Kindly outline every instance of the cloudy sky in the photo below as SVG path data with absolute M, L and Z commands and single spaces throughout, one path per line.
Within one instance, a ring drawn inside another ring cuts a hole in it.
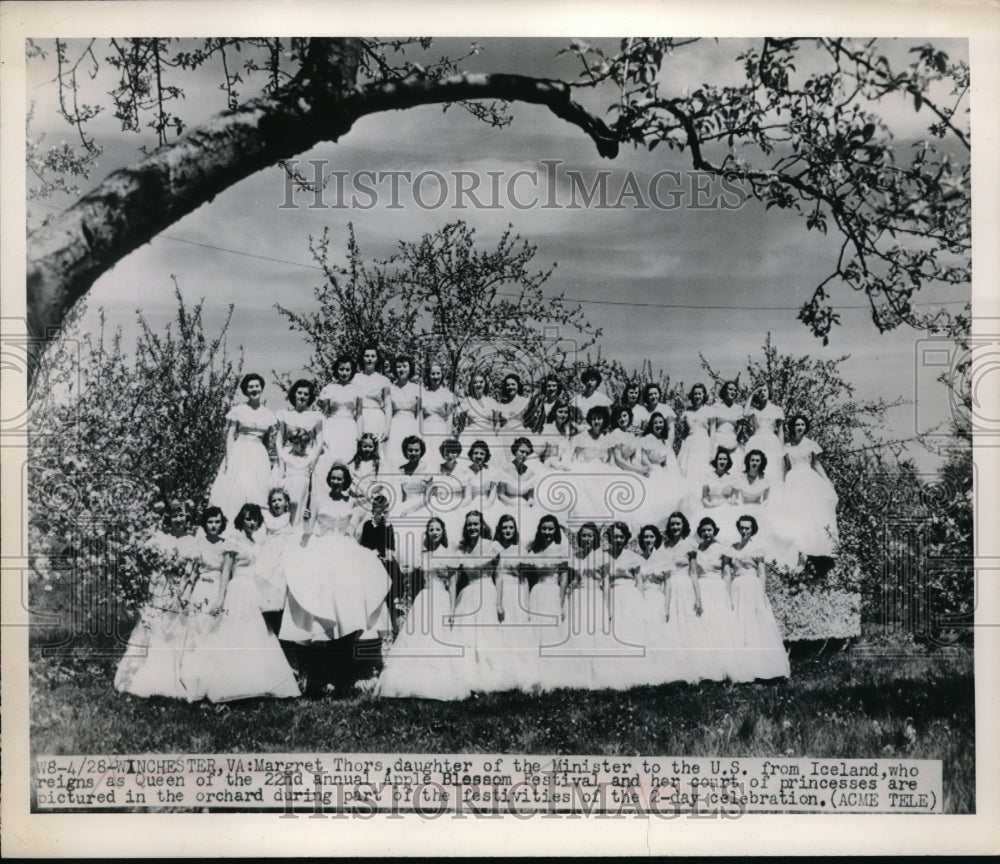
M 843 370 L 861 397 L 921 398 L 918 410 L 912 404 L 892 412 L 890 432 L 901 437 L 946 418 L 946 395 L 931 383 L 940 370 L 922 366 L 921 335 L 905 329 L 879 336 L 862 297 L 842 291 L 834 297 L 842 320 L 825 349 L 796 319 L 796 309 L 833 267 L 837 239 L 805 231 L 800 221 L 751 202 L 736 209 L 639 209 L 629 197 L 623 209 L 516 207 L 534 198 L 569 201 L 568 171 L 578 171 L 589 185 L 603 169 L 612 201 L 633 175 L 644 198 L 656 171 L 686 169 L 683 154 L 626 150 L 614 161 L 602 160 L 583 133 L 539 107 L 516 105 L 511 126 L 498 132 L 459 108 L 428 107 L 365 117 L 337 144 L 320 145 L 299 160 L 322 159 L 329 170 L 345 172 L 347 189 L 361 171 L 439 172 L 448 182 L 448 199 L 441 207 L 420 206 L 403 180 L 397 209 L 390 206 L 389 183 L 375 184 L 380 195 L 373 208 L 364 194 L 355 206 L 315 208 L 309 195 L 298 191 L 290 208 L 285 173 L 277 167 L 262 171 L 219 196 L 122 261 L 97 282 L 89 298 L 88 327 L 102 306 L 111 325 L 132 328 L 137 308 L 154 324 L 166 323 L 172 314 L 171 275 L 175 276 L 187 301 L 207 300 L 209 329 L 220 325 L 229 303 L 235 304 L 228 346 L 244 351 L 246 370 L 299 372 L 308 349 L 275 312 L 274 303 L 306 311 L 320 277 L 308 249 L 308 239 L 329 228 L 338 256 L 343 252 L 348 222 L 353 222 L 361 247 L 370 257 L 389 254 L 398 240 L 413 240 L 460 217 L 471 223 L 485 243 L 495 240 L 508 224 L 538 247 L 537 266 L 557 265 L 545 291 L 580 299 L 589 318 L 603 329 L 602 351 L 636 368 L 645 359 L 689 384 L 701 378 L 699 351 L 721 370 L 737 372 L 770 332 L 780 350 L 829 358 L 850 354 Z M 566 40 L 487 40 L 469 68 L 569 78 L 578 73 L 571 58 L 555 56 Z M 679 93 L 704 81 L 732 81 L 743 41 L 729 39 L 689 49 L 666 70 Z M 47 144 L 73 139 L 56 115 L 51 64 L 29 64 L 28 98 L 36 103 L 32 132 L 45 132 Z M 120 132 L 108 107 L 94 123 L 94 134 L 105 148 L 96 178 L 138 158 L 138 138 Z M 183 114 L 190 126 L 225 106 L 217 69 L 188 82 Z M 489 203 L 489 172 L 501 172 L 499 207 L 455 209 L 456 171 L 483 178 L 478 194 Z M 929 118 L 901 100 L 881 109 L 903 146 L 921 136 Z M 432 49 L 437 55 L 459 51 L 469 40 L 443 40 Z M 954 57 L 966 56 L 964 42 L 943 39 L 940 46 Z M 421 188 L 425 205 L 438 199 L 438 184 L 431 178 Z M 506 185 L 518 171 L 537 172 L 538 184 L 521 174 L 510 201 Z M 108 89 L 110 70 L 103 67 L 89 86 Z M 556 190 L 548 186 L 548 160 L 558 160 Z M 888 49 L 902 58 L 914 42 L 894 42 Z M 678 186 L 669 178 L 658 187 L 664 199 Z M 31 203 L 32 218 L 43 216 L 47 206 Z M 928 294 L 923 301 L 966 299 Z M 87 100 L 107 105 L 110 100 L 95 93 Z M 332 186 L 323 203 L 338 203 Z M 67 205 L 68 200 L 50 200 L 47 207 Z

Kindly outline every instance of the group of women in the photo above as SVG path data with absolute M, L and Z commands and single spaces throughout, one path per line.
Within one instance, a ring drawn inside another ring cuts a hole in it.
M 225 455 L 196 537 L 161 534 L 156 542 L 192 562 L 184 608 L 151 603 L 119 668 L 118 689 L 217 701 L 252 695 L 290 696 L 300 692 L 282 649 L 378 638 L 396 630 L 376 689 L 380 695 L 456 699 L 484 690 L 621 687 L 681 680 L 750 680 L 788 675 L 787 657 L 764 589 L 768 563 L 796 566 L 809 556 L 832 556 L 836 539 L 836 495 L 824 472 L 805 416 L 786 417 L 762 386 L 742 406 L 730 381 L 711 402 L 703 384 L 691 388 L 688 408 L 678 416 L 655 384 L 628 385 L 615 403 L 603 392 L 597 370 L 584 371 L 581 392 L 570 398 L 559 378 L 545 377 L 535 395 L 525 394 L 518 375 L 506 374 L 494 399 L 486 375 L 473 372 L 460 399 L 447 388 L 441 365 L 429 363 L 422 383 L 415 382 L 412 358 L 397 358 L 385 378 L 377 348 L 367 347 L 358 358 L 338 357 L 335 380 L 318 391 L 312 381 L 298 380 L 288 389 L 288 408 L 273 412 L 263 404 L 264 380 L 253 373 L 240 382 L 246 399 L 229 412 Z M 228 645 L 244 649 L 220 668 L 218 651 Z M 256 683 L 240 681 L 243 667 Z

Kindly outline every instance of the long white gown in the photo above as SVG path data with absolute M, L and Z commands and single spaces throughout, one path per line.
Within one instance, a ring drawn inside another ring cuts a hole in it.
M 268 434 L 277 424 L 276 415 L 263 405 L 254 409 L 247 403 L 241 403 L 231 408 L 227 415 L 227 422 L 235 426 L 235 434 L 232 440 L 227 440 L 227 453 L 211 488 L 209 498 L 210 504 L 220 507 L 228 519 L 232 520 L 245 503 L 254 503 L 265 508 L 271 481 L 271 465 L 265 441 Z
M 197 701 L 203 698 L 217 702 L 264 696 L 286 698 L 300 695 L 294 675 L 275 636 L 268 631 L 260 610 L 260 599 L 255 580 L 236 568 L 227 586 L 221 613 L 212 614 L 206 610 L 217 597 L 225 553 L 233 551 L 231 538 L 212 542 L 203 534 L 194 541 L 198 564 L 198 574 L 191 593 L 185 617 L 186 629 L 179 678 L 189 701 Z
M 645 480 L 645 498 L 636 515 L 640 524 L 652 524 L 662 528 L 669 514 L 679 509 L 682 505 L 685 495 L 685 480 L 681 473 L 671 442 L 659 439 L 652 435 L 644 435 L 639 440 L 640 450 L 650 468 L 650 475 Z
M 716 541 L 703 550 L 696 547 L 695 563 L 702 603 L 703 615 L 694 617 L 692 624 L 692 646 L 698 677 L 711 680 L 722 680 L 726 678 L 736 681 L 751 680 L 735 662 L 737 623 L 732 608 L 730 595 L 723 576 L 723 558 L 729 550 Z
M 766 561 L 773 562 L 784 567 L 794 567 L 798 561 L 798 551 L 789 539 L 782 537 L 776 526 L 774 517 L 777 509 L 771 496 L 774 490 L 774 484 L 770 476 L 771 472 L 769 466 L 765 475 L 756 477 L 752 482 L 745 472 L 738 475 L 737 481 L 734 485 L 737 491 L 737 500 L 736 509 L 739 516 L 748 515 L 754 517 L 758 524 L 758 531 L 754 538 L 756 544 Z
M 643 558 L 627 548 L 621 551 L 617 558 L 606 550 L 605 563 L 608 569 L 608 612 L 614 643 L 613 647 L 597 666 L 597 682 L 606 688 L 624 689 L 648 683 L 645 599 L 639 582 L 638 573 L 643 563 Z
M 648 557 L 641 556 L 640 572 L 643 583 L 643 625 L 646 654 L 643 682 L 655 685 L 679 680 L 690 681 L 692 677 L 693 660 L 681 625 L 683 620 L 668 620 L 667 614 L 674 590 L 681 590 L 670 581 L 675 570 L 676 550 L 662 547 L 651 552 Z M 686 552 L 684 554 L 681 576 L 688 580 Z M 690 602 L 693 607 L 693 593 Z
M 288 590 L 280 632 L 281 640 L 304 644 L 334 640 L 371 630 L 388 630 L 388 614 L 385 602 L 390 586 L 390 579 L 376 553 L 361 546 L 348 534 L 354 515 L 354 504 L 349 500 L 334 500 L 329 496 L 312 506 L 319 508 L 314 518 L 313 533 L 306 546 L 290 544 L 283 555 L 284 572 Z
M 422 554 L 420 568 L 424 577 L 423 587 L 415 598 L 387 654 L 376 690 L 376 695 L 392 698 L 421 698 L 447 701 L 462 700 L 471 695 L 468 677 L 459 673 L 465 663 L 465 647 L 451 624 L 451 604 L 448 588 L 449 579 L 454 578 L 452 550 L 439 549 Z
M 836 511 L 838 496 L 831 483 L 811 466 L 811 458 L 822 453 L 821 446 L 805 436 L 798 444 L 787 444 L 785 450 L 791 466 L 785 478 L 778 505 L 777 530 L 806 556 L 833 556 L 838 538 Z
M 733 565 L 733 579 L 730 592 L 735 616 L 738 649 L 737 661 L 745 676 L 761 679 L 788 677 L 790 673 L 789 659 L 783 644 L 781 632 L 775 618 L 762 581 L 757 573 L 757 561 L 763 558 L 764 550 L 757 545 L 755 536 L 743 548 L 731 547 L 729 551 Z
M 392 415 L 389 436 L 383 451 L 383 461 L 392 468 L 397 468 L 406 461 L 402 451 L 403 441 L 408 437 L 414 435 L 420 436 L 421 428 L 421 419 L 418 413 L 420 392 L 420 386 L 415 382 L 409 381 L 402 388 L 393 383 L 390 388 L 390 395 L 392 403 Z
M 712 405 L 711 415 L 715 423 L 710 448 L 713 456 L 719 446 L 729 451 L 735 465 L 740 465 L 742 461 L 742 452 L 738 444 L 736 425 L 743 417 L 743 408 L 735 402 L 727 406 L 721 399 Z
M 430 453 L 436 454 L 441 442 L 445 439 L 454 437 L 453 426 L 451 416 L 455 406 L 455 395 L 445 387 L 441 386 L 434 390 L 424 388 L 421 392 L 422 413 L 420 435 L 424 440 Z
M 749 414 L 754 420 L 755 430 L 744 446 L 744 454 L 756 449 L 763 452 L 767 460 L 766 473 L 774 484 L 781 485 L 783 472 L 783 444 L 776 430 L 777 421 L 784 420 L 784 412 L 778 405 L 769 402 L 759 409 L 750 407 Z
M 711 449 L 711 441 L 708 431 L 708 424 L 713 411 L 710 406 L 702 405 L 696 410 L 687 410 L 683 413 L 688 429 L 688 433 L 681 445 L 678 455 L 678 461 L 683 475 L 688 481 L 690 487 L 694 480 L 700 480 L 702 473 L 710 467 L 709 462 L 714 453 Z
M 614 461 L 616 452 L 625 464 L 633 468 L 642 470 L 640 446 L 641 438 L 626 430 L 614 429 L 605 438 L 610 447 L 609 466 L 619 472 L 620 482 L 618 487 L 621 491 L 612 495 L 610 501 L 613 508 L 612 521 L 625 521 L 633 532 L 637 532 L 643 522 L 644 510 L 652 493 L 653 481 L 640 473 L 622 468 Z
M 513 687 L 527 691 L 539 685 L 538 668 L 538 638 L 530 619 L 529 588 L 528 578 L 521 566 L 523 553 L 516 542 L 507 548 L 499 542 L 494 542 L 493 551 L 498 557 L 496 573 L 496 588 L 504 613 L 500 629 L 502 643 L 503 665 Z
M 528 598 L 530 621 L 535 629 L 538 646 L 538 679 L 540 687 L 545 690 L 567 686 L 565 672 L 568 632 L 566 618 L 563 614 L 561 590 L 559 582 L 560 574 L 567 569 L 570 555 L 567 545 L 552 544 L 546 549 L 536 553 L 529 550 L 524 557 L 525 564 L 531 568 L 531 586 Z
M 379 441 L 384 436 L 387 423 L 386 408 L 383 393 L 391 389 L 391 382 L 387 377 L 378 372 L 372 373 L 357 372 L 352 381 L 361 400 L 361 415 L 359 419 L 359 437 L 363 434 L 373 434 Z
M 185 621 L 179 598 L 183 589 L 183 577 L 158 571 L 150 576 L 149 599 L 141 611 L 140 618 L 129 638 L 126 650 L 117 667 L 114 684 L 116 690 L 142 697 L 158 695 L 185 699 L 187 695 L 180 682 L 180 668 L 185 631 Z M 148 546 L 168 559 L 176 556 L 172 566 L 178 570 L 186 567 L 186 559 L 195 552 L 193 537 L 187 535 L 178 537 L 157 530 L 148 542 Z
M 346 464 L 355 456 L 359 434 L 359 424 L 355 414 L 359 392 L 353 380 L 346 385 L 334 382 L 324 387 L 316 399 L 325 412 L 322 428 L 322 449 L 312 473 L 312 498 L 315 502 L 327 497 L 328 491 L 326 476 L 333 464 Z

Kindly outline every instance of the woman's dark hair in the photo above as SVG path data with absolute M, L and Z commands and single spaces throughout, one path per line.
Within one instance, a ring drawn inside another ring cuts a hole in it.
M 205 531 L 208 519 L 216 517 L 221 517 L 220 535 L 225 530 L 228 524 L 228 520 L 222 510 L 217 506 L 210 506 L 203 511 L 199 520 L 199 524 Z
M 624 536 L 623 548 L 628 543 L 632 536 L 631 531 L 626 523 L 622 521 L 615 521 L 608 526 L 605 530 L 605 535 L 609 542 L 613 543 L 613 534 L 616 529 L 621 532 Z
M 234 526 L 237 530 L 242 531 L 246 528 L 248 519 L 256 519 L 258 526 L 263 525 L 263 515 L 260 506 L 254 503 L 245 503 L 240 509 L 234 520 Z
M 383 358 L 382 352 L 376 344 L 366 344 L 361 346 L 357 356 L 357 368 L 364 369 L 364 354 L 370 350 L 374 350 L 376 354 L 375 370 L 380 372 L 382 368 Z
M 341 463 L 334 463 L 328 471 L 325 479 L 329 488 L 330 485 L 330 478 L 335 471 L 343 472 L 344 480 L 342 488 L 345 492 L 351 486 L 352 480 L 352 476 L 348 467 Z
M 745 454 L 744 460 L 744 468 L 745 472 L 749 471 L 750 458 L 754 455 L 758 455 L 761 461 L 760 468 L 760 476 L 764 476 L 768 461 L 764 452 L 758 449 L 754 449 Z
M 641 386 L 639 382 L 635 380 L 630 380 L 623 386 L 620 402 L 620 404 L 624 404 L 624 399 L 629 390 L 636 390 L 636 396 L 637 402 L 640 397 L 641 391 Z
M 603 429 L 607 429 L 610 424 L 610 411 L 604 406 L 594 406 L 588 410 L 586 417 L 586 422 L 592 426 L 594 417 L 600 417 L 604 420 Z
M 681 511 L 674 511 L 668 516 L 666 521 L 667 529 L 665 537 L 670 538 L 669 529 L 670 520 L 677 519 L 681 520 L 683 526 L 680 535 L 681 539 L 687 538 L 690 534 L 690 523 L 686 516 Z
M 470 444 L 467 451 L 470 459 L 472 452 L 476 449 L 481 449 L 485 451 L 486 457 L 484 464 L 488 466 L 491 456 L 490 446 L 484 440 L 477 440 Z
M 541 528 L 547 521 L 555 526 L 555 532 L 552 539 L 552 543 L 557 544 L 562 544 L 562 530 L 558 520 L 553 514 L 545 514 L 541 518 L 536 529 L 535 536 L 529 547 L 529 551 L 536 553 L 543 550 L 545 541 L 541 533 Z
M 373 466 L 375 474 L 379 474 L 380 464 L 380 458 L 378 438 L 372 433 L 363 433 L 360 437 L 357 442 L 355 455 L 350 463 L 356 471 L 360 469 L 363 462 L 371 462 Z M 362 443 L 366 441 L 371 441 L 374 445 L 372 459 L 364 459 L 362 455 Z
M 688 398 L 689 402 L 693 402 L 693 395 L 698 389 L 702 392 L 704 397 L 703 402 L 707 402 L 708 394 L 707 388 L 702 383 L 697 383 L 691 387 L 688 393 Z
M 401 448 L 403 456 L 407 458 L 407 451 L 410 446 L 415 443 L 419 444 L 421 450 L 420 457 L 422 458 L 426 453 L 426 444 L 423 439 L 416 435 L 410 435 L 405 437 L 402 443 Z
M 728 464 L 725 474 L 731 469 L 733 462 L 730 451 L 726 448 L 718 446 L 715 454 L 709 464 L 715 467 L 720 456 L 724 455 L 726 457 Z
M 572 405 L 565 402 L 557 401 L 549 411 L 545 422 L 555 425 L 558 431 L 562 432 L 564 430 L 559 428 L 557 413 L 559 409 L 564 408 L 567 410 L 567 418 L 564 428 L 570 427 L 572 435 L 577 431 L 574 421 L 575 409 Z
M 473 392 L 472 382 L 476 376 L 482 377 L 484 382 L 483 393 L 484 396 L 489 395 L 490 391 L 490 380 L 488 375 L 484 372 L 478 370 L 474 370 L 469 374 L 467 396 Z
M 295 395 L 297 390 L 304 387 L 308 388 L 309 394 L 307 406 L 311 406 L 314 402 L 316 397 L 316 386 L 313 381 L 306 379 L 297 379 L 290 387 L 287 392 L 287 401 L 294 406 L 295 402 Z
M 600 543 L 600 531 L 595 522 L 585 522 L 577 530 L 576 535 L 577 547 L 581 546 L 582 542 L 582 533 L 585 531 L 591 531 L 596 541 L 594 548 L 598 548 Z
M 475 547 L 471 542 L 467 533 L 467 527 L 469 518 L 473 516 L 478 518 L 480 525 L 480 540 L 492 540 L 491 531 L 483 516 L 482 511 L 474 510 L 466 513 L 463 520 L 462 537 L 458 547 L 460 552 L 467 553 L 472 552 Z
M 437 548 L 446 548 L 448 544 L 447 532 L 445 524 L 439 517 L 431 517 L 428 521 L 425 529 L 422 546 L 425 551 L 429 551 L 429 540 L 426 529 L 433 523 L 439 524 L 442 530 L 441 542 Z
M 516 454 L 517 449 L 521 446 L 527 446 L 529 451 L 529 455 L 534 452 L 534 446 L 528 437 L 520 436 L 513 441 L 510 447 L 512 454 Z
M 809 419 L 806 415 L 800 413 L 792 416 L 789 421 L 787 426 L 789 438 L 790 441 L 794 433 L 794 429 L 796 422 L 800 419 L 804 421 L 806 425 L 804 436 L 808 434 L 811 429 L 811 423 Z
M 515 373 L 508 373 L 503 376 L 502 382 L 506 382 L 508 380 L 513 379 L 517 384 L 517 395 L 523 395 L 523 384 L 519 375 Z
M 415 367 L 414 359 L 408 355 L 399 355 L 394 358 L 392 366 L 394 372 L 396 366 L 400 363 L 404 362 L 408 364 L 409 372 L 408 377 L 407 375 L 408 380 L 413 378 Z
M 581 381 L 585 383 L 588 381 L 595 381 L 598 386 L 600 385 L 603 379 L 601 374 L 596 368 L 588 368 L 581 374 Z
M 717 535 L 719 530 L 716 522 L 711 518 L 711 517 L 707 517 L 702 518 L 698 524 L 698 533 L 700 536 L 701 529 L 707 525 L 711 525 L 714 531 L 715 535 Z
M 462 444 L 458 439 L 452 438 L 448 438 L 441 442 L 439 448 L 439 452 L 443 458 L 448 458 L 449 454 L 455 455 L 456 457 L 462 453 Z
M 745 514 L 736 519 L 736 526 L 738 531 L 740 522 L 751 522 L 751 536 L 758 534 L 759 526 L 755 517 L 749 514 Z
M 736 392 L 733 397 L 735 402 L 739 392 L 739 387 L 738 383 L 734 380 L 726 380 L 719 389 L 720 398 L 729 386 L 732 386 Z
M 654 411 L 647 420 L 646 427 L 643 437 L 647 436 L 651 436 L 661 441 L 665 441 L 668 434 L 669 427 L 665 415 L 658 411 Z M 654 431 L 654 421 L 657 418 L 664 420 L 663 435 L 657 436 Z
M 248 389 L 249 383 L 255 380 L 259 382 L 262 389 L 265 387 L 265 382 L 262 376 L 256 373 L 249 373 L 242 378 L 239 386 L 241 391 L 244 395 L 248 395 Z
M 657 549 L 661 547 L 663 540 L 663 536 L 659 528 L 652 524 L 648 524 L 641 527 L 638 532 L 638 537 L 641 547 L 642 536 L 645 532 L 650 531 L 654 534 L 654 544 L 653 548 Z
M 347 354 L 341 354 L 335 359 L 334 367 L 335 373 L 342 364 L 349 364 L 351 368 L 352 378 L 357 368 L 357 365 L 354 358 Z
M 498 519 L 494 533 L 494 539 L 499 543 L 503 544 L 501 530 L 502 526 L 508 522 L 514 525 L 514 534 L 511 545 L 519 542 L 520 538 L 516 518 L 509 513 L 503 515 Z
M 663 391 L 659 384 L 652 382 L 644 386 L 642 393 L 642 402 L 647 402 L 649 395 L 654 389 L 660 392 L 660 395 L 662 399 Z
M 556 398 L 557 398 L 563 393 L 564 387 L 562 382 L 556 375 L 547 375 L 541 380 L 539 387 L 540 391 L 544 394 L 546 387 L 549 382 L 554 382 L 557 386 Z
M 621 403 L 618 403 L 611 408 L 611 425 L 618 429 L 618 422 L 622 414 L 626 414 L 628 418 L 628 425 L 631 426 L 633 421 L 633 412 L 631 408 Z

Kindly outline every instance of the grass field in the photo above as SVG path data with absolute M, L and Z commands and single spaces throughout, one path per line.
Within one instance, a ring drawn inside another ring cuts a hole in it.
M 115 693 L 113 660 L 52 661 L 34 656 L 31 665 L 31 742 L 33 754 L 380 752 L 393 753 L 519 753 L 530 754 L 857 758 L 887 757 L 943 760 L 944 813 L 975 812 L 975 695 L 971 651 L 873 655 L 857 646 L 837 651 L 795 650 L 792 657 L 792 679 L 775 683 L 668 685 L 623 691 L 559 691 L 538 695 L 514 693 L 485 695 L 458 703 L 376 699 L 360 690 L 347 697 L 285 701 L 253 700 L 227 705 L 189 704 L 163 698 L 140 699 Z

